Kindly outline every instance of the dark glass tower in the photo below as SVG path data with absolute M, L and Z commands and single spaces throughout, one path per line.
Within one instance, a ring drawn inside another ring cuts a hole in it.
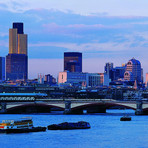
M 24 54 L 8 54 L 6 57 L 6 64 L 7 62 L 6 70 L 6 74 L 7 80 L 11 80 L 24 79 L 26 80 L 28 77 L 28 57 Z
M 64 55 L 64 72 L 66 70 L 70 72 L 82 72 L 82 53 L 78 52 L 65 52 Z
M 21 22 L 17 23 L 13 23 L 13 29 L 17 29 L 17 33 L 20 34 L 24 34 L 23 29 L 23 23 L 19 23 Z

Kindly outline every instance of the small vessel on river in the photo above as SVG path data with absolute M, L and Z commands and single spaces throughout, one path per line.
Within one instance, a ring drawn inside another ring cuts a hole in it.
M 32 118 L 23 118 L 20 120 L 3 120 L 1 124 L 0 122 L 0 133 L 22 133 L 35 132 L 46 131 L 46 127 L 39 127 L 41 126 L 37 127 L 34 127 L 33 124 Z
M 91 127 L 89 123 L 84 121 L 80 121 L 75 123 L 73 122 L 65 122 L 58 124 L 53 124 L 48 126 L 48 130 L 65 130 L 80 129 L 89 129 Z
M 131 121 L 131 117 L 127 116 L 124 116 L 120 118 L 120 121 Z

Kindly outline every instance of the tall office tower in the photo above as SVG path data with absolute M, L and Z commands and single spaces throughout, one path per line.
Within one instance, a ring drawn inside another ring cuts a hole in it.
M 11 29 L 9 29 L 9 53 L 6 57 L 6 79 L 9 80 L 23 79 L 27 79 L 28 77 L 28 64 L 27 47 L 27 34 L 24 34 L 23 29 L 23 23 L 13 23 L 13 28 Z
M 113 63 L 106 63 L 104 69 L 104 73 L 108 75 L 109 76 L 109 80 L 110 78 L 112 82 L 113 80 Z
M 82 72 L 82 53 L 78 52 L 64 52 L 64 71 L 66 71 L 66 70 L 70 72 Z
M 0 57 L 0 80 L 4 81 L 5 79 L 5 58 L 4 57 Z
M 141 75 L 142 71 L 141 73 L 141 65 L 140 61 L 137 60 L 133 58 L 131 60 L 130 59 L 126 65 L 126 72 L 124 74 L 124 79 L 129 81 L 133 81 L 137 80 L 138 83 L 142 82 Z
M 114 69 L 113 68 L 113 63 L 106 63 L 104 69 L 104 73 L 105 73 L 109 74 L 110 70 Z

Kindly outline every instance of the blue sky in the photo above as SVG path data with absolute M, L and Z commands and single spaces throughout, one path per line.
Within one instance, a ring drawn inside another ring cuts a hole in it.
M 31 2 L 28 0 L 8 0 L 2 1 L 0 0 L 0 56 L 6 56 L 8 52 L 9 28 L 11 28 L 13 22 L 24 22 L 24 31 L 28 36 L 29 73 L 29 78 L 37 77 L 38 73 L 46 74 L 48 73 L 52 74 L 56 77 L 60 71 L 63 71 L 63 53 L 67 51 L 75 51 L 83 53 L 83 72 L 103 72 L 105 63 L 108 62 L 113 62 L 115 66 L 120 66 L 121 64 L 126 62 L 133 57 L 141 61 L 142 66 L 144 70 L 144 76 L 148 69 L 147 65 L 148 45 L 148 1 L 146 0 L 138 1 L 140 0 L 126 0 L 122 1 L 118 0 L 80 0 L 82 1 L 64 0 L 59 1 L 57 0 L 31 0 Z

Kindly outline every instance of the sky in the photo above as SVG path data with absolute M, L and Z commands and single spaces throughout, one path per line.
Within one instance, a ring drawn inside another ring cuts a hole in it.
M 148 50 L 148 0 L 102 0 L 59 0 L 12 0 L 0 0 L 0 55 L 5 57 L 8 53 L 9 43 L 9 28 L 12 28 L 12 22 L 24 22 L 24 33 L 29 35 L 28 36 L 29 78 L 36 78 L 39 73 L 44 74 L 51 74 L 55 77 L 57 77 L 59 72 L 63 71 L 63 60 L 64 52 L 82 52 L 83 56 L 83 72 L 104 72 L 104 66 L 106 62 L 114 62 L 114 67 L 123 65 L 121 63 L 126 63 L 133 57 L 141 62 L 142 67 L 144 70 L 144 77 L 146 72 L 148 72 L 147 60 Z

